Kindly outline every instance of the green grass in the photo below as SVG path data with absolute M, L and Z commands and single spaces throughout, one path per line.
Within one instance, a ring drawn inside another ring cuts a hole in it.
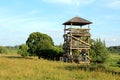
M 81 64 L 71 63 L 66 63 L 54 61 L 50 61 L 42 59 L 40 59 L 40 60 L 35 57 L 22 58 L 21 56 L 14 54 L 7 55 L 5 54 L 0 54 L 0 80 L 120 80 L 120 76 L 118 75 L 114 75 L 116 74 L 109 73 L 102 71 L 87 71 L 79 69 L 78 69 L 80 65 Z
M 110 54 L 110 56 L 107 61 L 107 64 L 108 62 L 109 66 L 113 66 L 116 67 L 116 65 L 119 59 L 120 59 L 120 55 L 118 54 Z
M 18 49 L 7 48 L 8 54 L 16 54 L 18 51 Z
M 120 58 L 120 55 L 115 53 L 111 54 L 110 55 L 110 56 L 107 61 L 107 63 L 106 61 L 107 67 L 108 65 L 110 70 L 119 71 L 120 73 L 120 66 L 119 68 L 117 63 Z

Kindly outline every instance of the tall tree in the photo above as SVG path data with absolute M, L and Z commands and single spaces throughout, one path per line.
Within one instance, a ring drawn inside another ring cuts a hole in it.
M 52 38 L 46 34 L 45 34 L 38 32 L 34 32 L 30 34 L 26 42 L 26 44 L 27 44 L 29 48 L 28 52 L 32 54 L 30 55 L 37 55 L 38 57 L 39 58 L 40 58 L 44 50 L 50 49 L 53 45 L 54 47 L 54 44 Z

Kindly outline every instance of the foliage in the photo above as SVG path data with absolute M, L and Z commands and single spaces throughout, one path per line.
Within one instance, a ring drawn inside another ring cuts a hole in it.
M 29 48 L 28 52 L 32 54 L 30 55 L 36 55 L 40 58 L 41 55 L 43 55 L 43 51 L 46 50 L 51 49 L 52 45 L 53 47 L 54 45 L 52 38 L 46 34 L 45 34 L 38 32 L 34 32 L 30 34 L 26 42 L 26 44 L 27 44 Z
M 102 42 L 101 39 L 95 39 L 97 40 L 92 40 L 91 46 L 90 55 L 92 59 L 92 61 L 99 63 L 104 63 L 107 59 L 109 55 L 108 53 L 109 53 L 106 47 L 105 42 Z
M 56 46 L 55 47 L 52 39 L 49 35 L 38 32 L 34 32 L 29 35 L 31 36 L 29 36 L 27 41 L 26 42 L 26 43 L 28 46 L 29 47 L 28 52 L 32 54 L 29 55 L 34 55 L 38 56 L 38 58 L 42 57 L 43 58 L 50 59 L 54 60 L 53 59 L 59 60 L 57 59 L 64 54 L 63 53 L 62 45 Z
M 18 55 L 19 54 L 24 57 L 28 56 L 30 54 L 26 51 L 28 51 L 28 46 L 26 44 L 22 44 L 22 46 L 21 44 L 18 51 Z
M 6 47 L 0 46 L 0 54 L 4 53 L 8 53 L 8 51 Z
M 59 57 L 62 56 L 63 56 L 63 49 L 59 47 L 55 46 L 53 46 L 49 49 L 43 50 L 41 55 L 44 59 L 45 58 L 53 60 L 59 60 Z

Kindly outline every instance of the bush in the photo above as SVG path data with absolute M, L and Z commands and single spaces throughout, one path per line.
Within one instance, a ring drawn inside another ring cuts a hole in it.
M 24 57 L 28 56 L 30 54 L 26 51 L 28 51 L 28 46 L 26 44 L 22 44 L 19 48 L 18 53 L 19 54 Z
M 41 51 L 43 52 L 40 54 L 41 57 L 52 60 L 59 60 L 59 57 L 62 56 L 63 56 L 63 49 L 59 47 L 55 46 L 51 47 L 49 50 L 49 48 Z

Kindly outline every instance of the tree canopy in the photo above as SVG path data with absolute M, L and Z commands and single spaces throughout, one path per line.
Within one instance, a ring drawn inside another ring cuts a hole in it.
M 52 38 L 46 34 L 45 34 L 38 32 L 34 32 L 30 34 L 26 42 L 26 43 L 28 46 L 29 47 L 28 52 L 32 55 L 37 55 L 40 59 L 40 57 L 44 50 L 46 50 L 51 49 L 52 45 L 53 47 L 54 45 Z

